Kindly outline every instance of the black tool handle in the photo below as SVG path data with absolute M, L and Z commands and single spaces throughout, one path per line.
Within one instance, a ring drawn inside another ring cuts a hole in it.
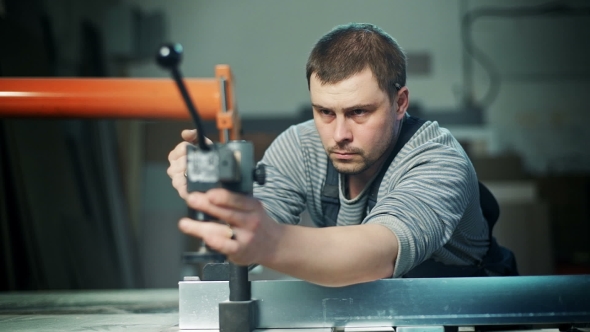
M 183 47 L 179 44 L 166 44 L 161 46 L 157 55 L 157 63 L 164 68 L 169 69 L 186 105 L 193 119 L 197 131 L 199 148 L 206 152 L 211 148 L 206 144 L 206 140 L 203 127 L 200 120 L 198 113 L 183 82 L 181 73 L 178 68 L 178 66 L 182 58 Z

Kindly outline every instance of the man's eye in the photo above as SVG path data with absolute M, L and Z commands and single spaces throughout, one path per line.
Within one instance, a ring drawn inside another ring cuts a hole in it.
M 354 111 L 353 109 L 353 114 L 356 115 L 362 115 L 366 113 L 366 111 L 362 109 L 355 109 Z
M 323 115 L 331 115 L 331 111 L 327 110 L 320 110 L 320 113 Z

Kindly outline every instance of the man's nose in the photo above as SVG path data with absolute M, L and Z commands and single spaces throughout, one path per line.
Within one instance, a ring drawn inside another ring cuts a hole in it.
M 337 118 L 335 127 L 334 132 L 334 139 L 336 143 L 340 143 L 353 140 L 352 139 L 352 134 L 351 129 L 348 123 L 346 118 Z

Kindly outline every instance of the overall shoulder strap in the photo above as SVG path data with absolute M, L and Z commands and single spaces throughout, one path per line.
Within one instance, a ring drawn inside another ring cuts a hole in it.
M 380 185 L 381 182 L 391 163 L 399 152 L 403 147 L 426 121 L 426 120 L 410 116 L 405 119 L 394 148 L 384 163 L 376 178 L 375 178 L 371 187 L 367 203 L 369 211 L 375 206 Z
M 322 190 L 321 199 L 323 218 L 323 224 L 315 223 L 321 227 L 335 226 L 337 221 L 338 214 L 340 206 L 339 198 L 338 177 L 338 173 L 328 157 L 327 164 L 327 173 L 325 182 Z

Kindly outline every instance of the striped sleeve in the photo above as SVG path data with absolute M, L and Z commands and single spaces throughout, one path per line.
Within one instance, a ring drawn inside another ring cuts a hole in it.
M 292 224 L 298 224 L 300 220 L 300 215 L 305 208 L 306 199 L 305 166 L 305 159 L 303 156 L 303 152 L 300 147 L 300 141 L 298 133 L 295 127 L 291 127 L 276 138 L 266 151 L 263 158 L 259 163 L 265 166 L 266 176 L 266 181 L 264 185 L 254 185 L 254 196 L 260 200 L 268 214 L 277 222 Z
M 432 130 L 432 134 L 425 132 L 416 135 L 402 150 L 394 160 L 381 184 L 377 203 L 364 222 L 384 225 L 395 234 L 399 242 L 398 254 L 393 277 L 401 276 L 431 256 L 449 242 L 469 205 L 473 204 L 475 198 L 474 191 L 477 181 L 469 162 L 462 150 L 454 146 L 456 142 L 450 134 L 441 133 L 436 126 L 427 126 L 425 131 Z M 468 264 L 472 262 L 462 261 L 461 264 Z

